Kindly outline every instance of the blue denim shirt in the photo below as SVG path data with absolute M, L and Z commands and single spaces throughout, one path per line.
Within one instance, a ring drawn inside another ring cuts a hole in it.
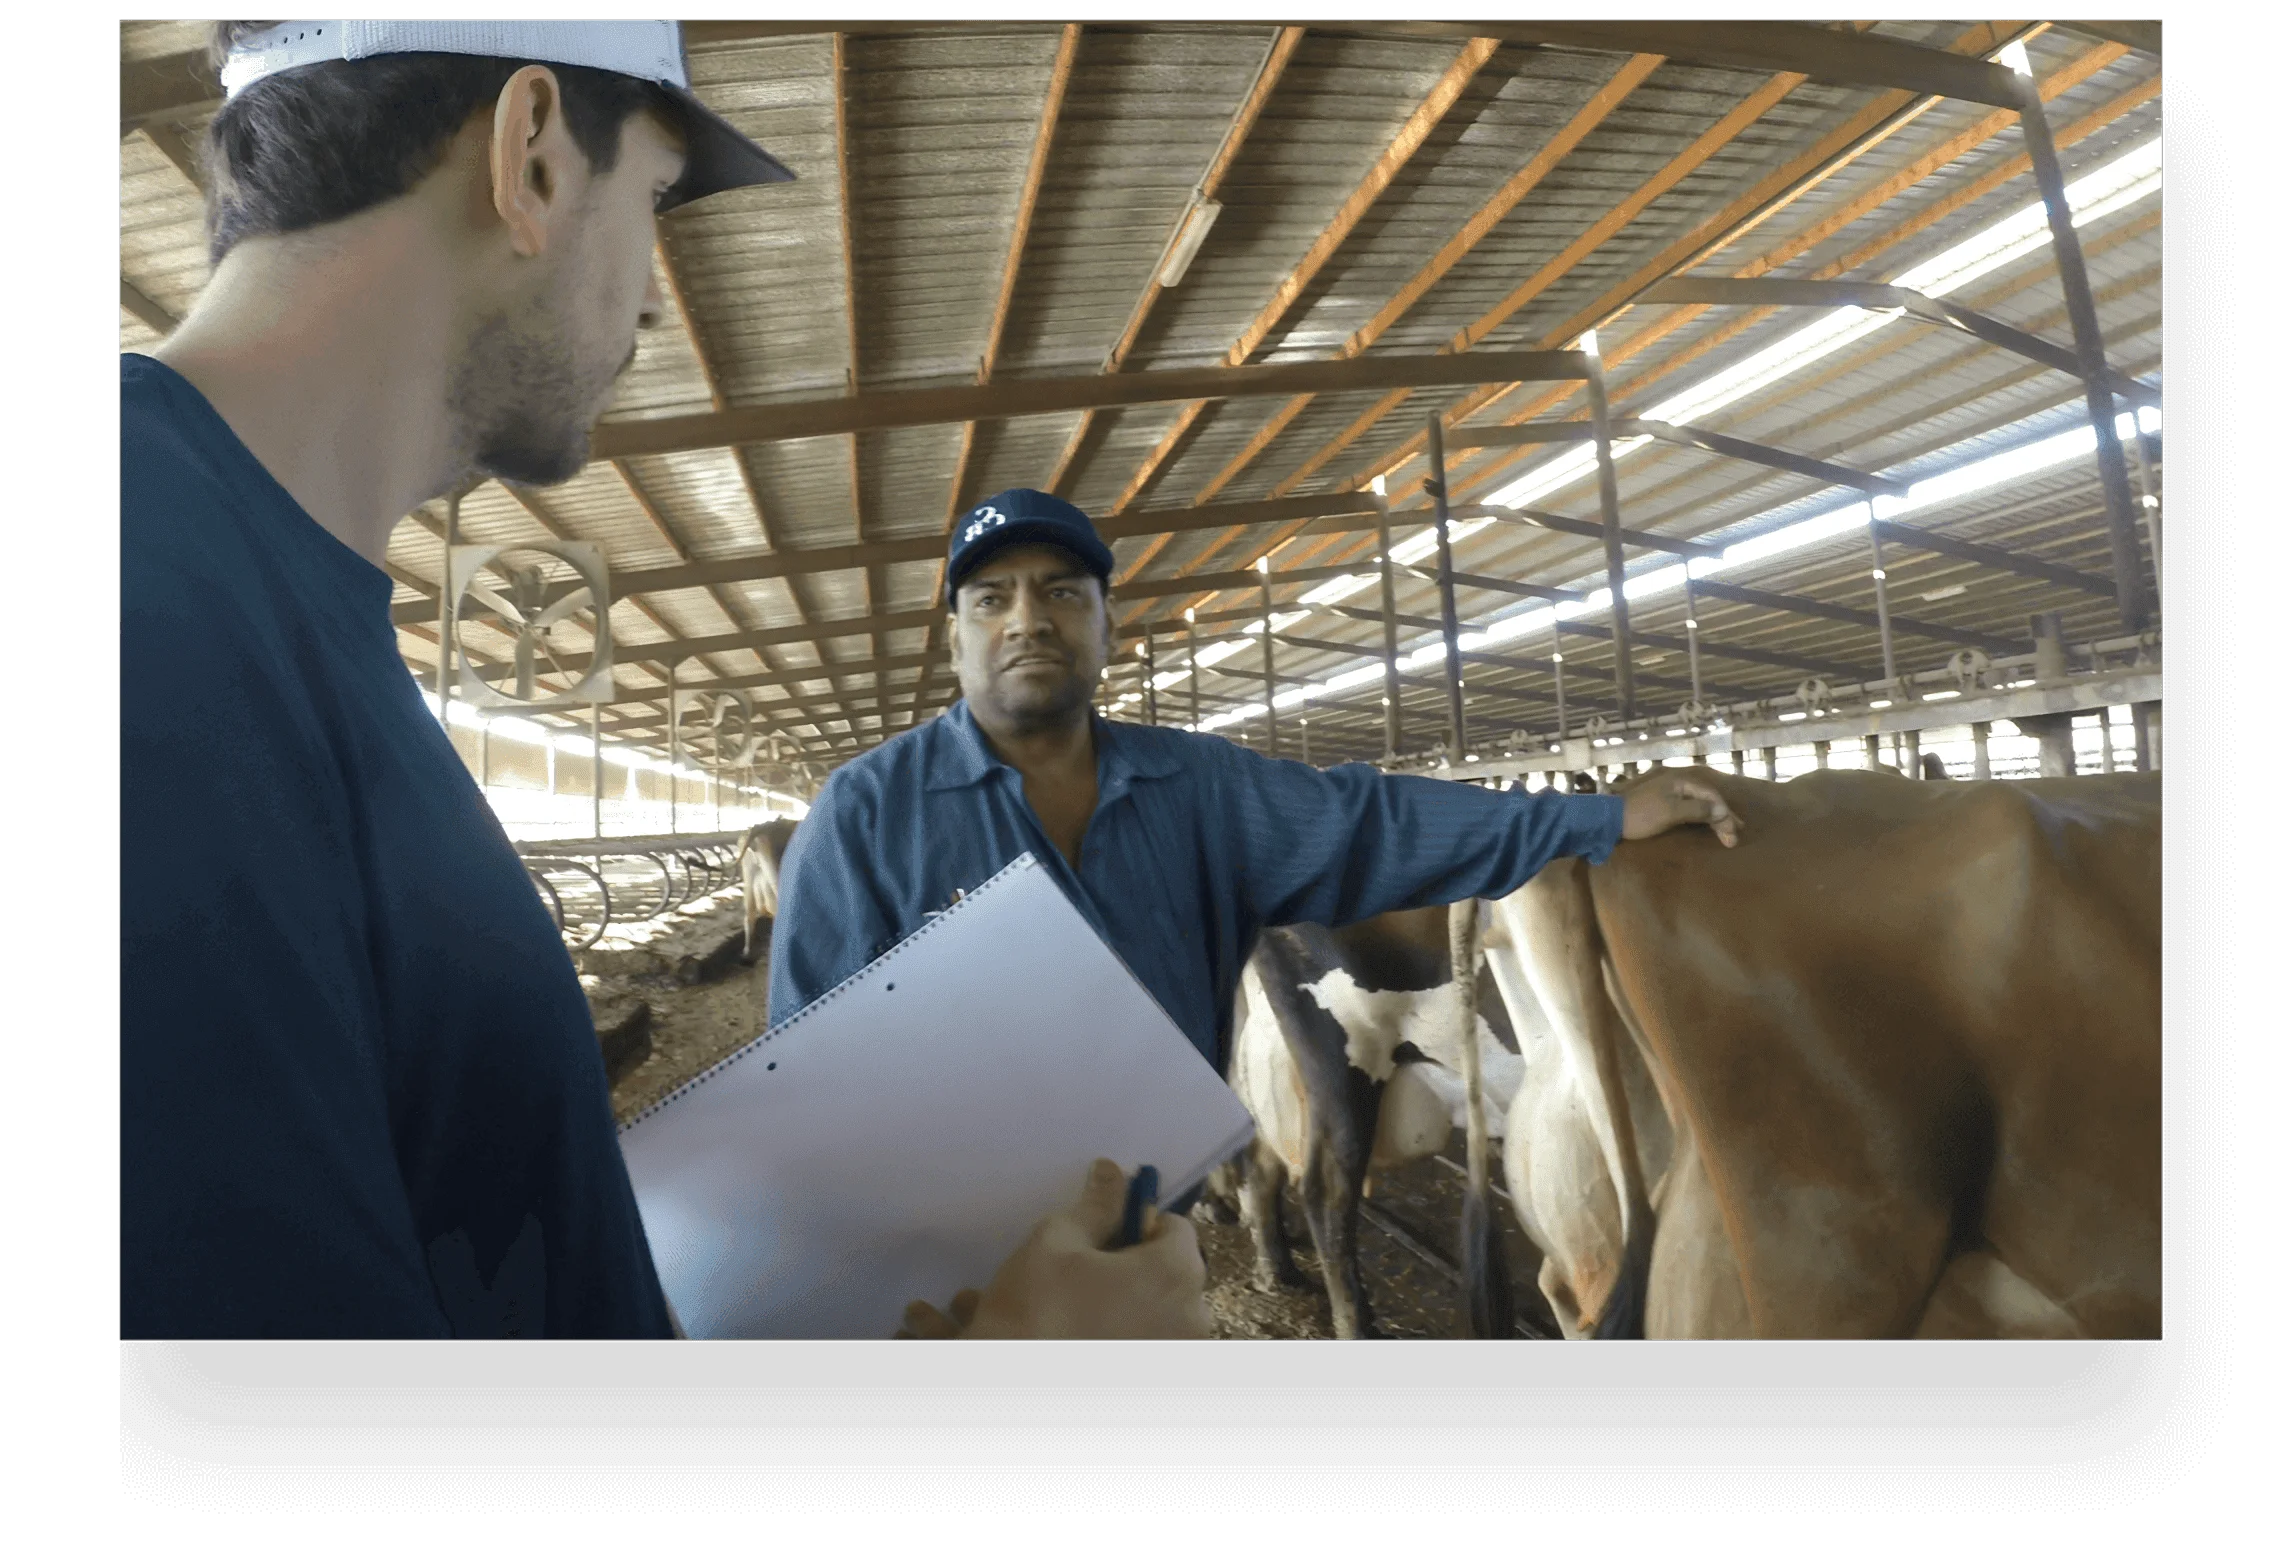
M 1094 718 L 1099 796 L 1073 873 L 1025 800 L 1021 773 L 994 756 L 962 700 L 941 716 L 855 759 L 832 774 L 789 844 L 771 953 L 770 1015 L 779 1022 L 827 991 L 1026 850 L 1045 864 L 1081 912 L 1205 1055 L 1220 1067 L 1241 969 L 1262 926 L 1309 922 L 1340 926 L 1388 911 L 1508 894 L 1558 856 L 1604 860 L 1622 835 L 1621 798 L 1501 791 L 1420 776 L 1393 776 L 1358 762 L 1326 769 L 1266 757 L 1219 737 Z

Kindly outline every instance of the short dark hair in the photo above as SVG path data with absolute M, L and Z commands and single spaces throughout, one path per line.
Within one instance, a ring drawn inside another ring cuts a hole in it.
M 625 120 L 643 108 L 671 117 L 667 98 L 646 80 L 615 72 L 569 65 L 443 53 L 406 53 L 313 64 L 261 79 L 237 94 L 217 113 L 208 130 L 205 159 L 209 187 L 206 210 L 210 262 L 217 264 L 242 239 L 260 234 L 296 232 L 344 219 L 406 193 L 438 166 L 452 137 L 474 116 L 488 111 L 509 78 L 529 63 L 546 63 L 560 83 L 565 126 L 597 172 L 609 172 L 617 162 Z M 216 70 L 239 39 L 276 24 L 254 20 L 217 22 L 209 49 Z

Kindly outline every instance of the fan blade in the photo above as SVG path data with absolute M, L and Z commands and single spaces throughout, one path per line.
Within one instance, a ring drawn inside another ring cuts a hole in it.
M 520 626 L 524 621 L 522 613 L 509 602 L 494 591 L 471 580 L 465 585 L 465 593 L 502 615 L 508 622 Z
M 551 626 L 576 611 L 583 610 L 591 603 L 593 595 L 591 587 L 582 586 L 546 608 L 533 618 L 530 625 L 534 629 L 542 629 Z

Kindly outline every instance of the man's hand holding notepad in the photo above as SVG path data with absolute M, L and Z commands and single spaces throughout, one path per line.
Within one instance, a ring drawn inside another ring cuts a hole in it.
M 860 973 L 626 1125 L 621 1142 L 663 1287 L 691 1337 L 888 1337 L 904 1322 L 906 1304 L 980 1291 L 970 1336 L 1053 1327 L 1055 1307 L 1128 1269 L 1144 1287 L 1194 1273 L 1194 1231 L 1171 1219 L 1136 1251 L 1110 1252 L 1124 1180 L 1067 1207 L 1096 1158 L 1161 1168 L 1165 1201 L 1176 1201 L 1249 1140 L 1252 1124 L 1241 1103 L 1032 857 L 1023 856 Z

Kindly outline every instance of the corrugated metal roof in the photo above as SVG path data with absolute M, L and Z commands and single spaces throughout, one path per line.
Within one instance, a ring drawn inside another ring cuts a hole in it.
M 839 42 L 820 32 L 701 42 L 690 50 L 696 90 L 796 169 L 799 182 L 711 198 L 666 220 L 659 266 L 668 309 L 623 382 L 610 422 L 976 382 L 1063 29 L 1049 22 L 868 28 Z M 1772 253 L 1777 275 L 1810 276 L 1852 256 L 1849 280 L 1886 279 L 2034 200 L 2033 182 L 2017 172 L 1953 211 L 1945 205 L 2022 154 L 2019 128 L 2002 125 L 1936 167 L 1919 160 L 1992 122 L 1984 106 L 1938 100 L 1765 218 L 1738 199 L 1879 99 L 1875 90 L 1810 81 L 1769 93 L 1770 73 L 1668 60 L 1654 69 L 1370 344 L 1372 358 L 1436 353 L 1535 277 L 1543 287 L 1474 343 L 1483 350 L 1540 345 L 1715 214 L 1727 214 L 1697 272 L 1723 276 Z M 1413 392 L 1357 435 L 1382 393 L 1324 393 L 1289 416 L 1286 396 L 1212 402 L 1166 456 L 1157 446 L 1186 416 L 1178 403 L 984 420 L 967 436 L 955 422 L 634 457 L 539 494 L 479 488 L 461 510 L 469 540 L 533 540 L 557 531 L 602 544 L 619 574 L 942 533 L 958 504 L 1010 486 L 1044 484 L 1087 425 L 1061 489 L 1100 514 L 1148 472 L 1139 510 L 1334 490 L 1387 467 L 1433 414 L 1475 406 L 1474 391 Z M 999 342 L 995 381 L 1093 375 L 1135 316 L 1159 259 L 1279 34 L 1269 25 L 1090 24 L 1080 33 Z M 1215 191 L 1223 209 L 1182 284 L 1155 294 L 1122 368 L 1126 374 L 1223 362 L 1465 48 L 1352 22 L 1302 35 Z M 1619 53 L 1507 45 L 1492 51 L 1256 343 L 1253 363 L 1333 357 L 1625 63 Z M 1716 429 L 1868 469 L 1914 476 L 2083 419 L 2080 385 L 1946 329 L 1906 320 L 1708 418 Z M 923 558 L 655 591 L 613 607 L 627 695 L 657 694 L 657 645 L 930 608 L 939 566 Z M 842 757 L 906 723 L 929 631 L 874 627 L 714 652 L 684 675 L 758 679 L 752 695 L 819 755 Z M 121 140 L 121 281 L 171 318 L 189 309 L 207 280 L 200 196 L 175 159 L 204 133 L 197 108 Z M 1626 524 L 1678 536 L 1748 534 L 1839 501 L 1810 479 L 1660 445 L 1619 466 Z M 2049 109 L 2071 178 L 2159 132 L 2159 60 L 2054 28 L 2028 46 L 2040 78 L 2082 75 Z M 1602 325 L 1615 407 L 1628 416 L 1763 349 L 1802 321 L 1714 308 L 1675 326 L 1670 305 L 1634 305 Z M 2097 574 L 2111 565 L 2089 459 L 1935 512 L 1927 525 Z M 2088 224 L 2083 239 L 2112 363 L 2152 382 L 2161 372 L 2160 199 Z M 1963 632 L 2019 637 L 2027 612 L 2057 608 L 2096 631 L 2102 604 L 2066 587 L 1922 551 L 1889 561 L 1896 600 L 1962 582 L 1966 592 L 1907 610 Z M 1243 567 L 1277 537 L 1279 566 L 1367 557 L 1369 533 L 1301 533 L 1297 522 L 1119 540 L 1120 566 L 1157 578 Z M 1706 599 L 1699 613 L 1707 642 L 1874 668 L 1877 636 L 1856 625 Z M 1589 587 L 1603 569 L 1597 540 L 1496 524 L 1459 544 L 1460 567 L 1492 576 Z M 1957 300 L 2060 343 L 2069 332 L 2048 250 L 1970 284 Z M 1806 549 L 1740 573 L 1752 586 L 1864 609 L 1868 564 L 1849 543 Z M 1555 259 L 1757 93 L 1757 105 L 1690 171 L 1579 254 Z M 418 602 L 442 564 L 433 517 L 400 527 L 389 551 L 399 602 Z M 1376 750 L 1375 687 L 1350 710 L 1312 712 L 1319 757 Z M 1493 726 L 1551 690 L 1545 674 L 1485 666 L 1468 671 Z M 123 23 L 122 65 L 165 60 L 202 46 L 206 23 Z M 1606 644 L 1568 635 L 1573 710 L 1606 706 Z M 1494 449 L 1453 456 L 1457 496 L 1475 499 L 1530 464 Z M 1476 417 L 1576 416 L 1576 386 L 1524 386 Z M 1797 677 L 1765 663 L 1706 657 L 1720 684 L 1780 692 Z M 1940 48 L 1969 35 L 1966 23 L 1878 22 L 1878 36 Z M 1374 625 L 1318 612 L 1302 633 L 1376 653 Z M 1258 697 L 1250 648 L 1205 678 L 1215 696 Z M 145 351 L 160 338 L 122 293 L 121 348 Z M 1517 605 L 1500 593 L 1461 590 L 1460 615 L 1478 622 Z M 1139 597 L 1126 621 L 1168 620 L 1195 596 Z M 1296 648 L 1278 655 L 1280 677 L 1335 667 L 1340 658 Z M 1677 599 L 1639 605 L 1645 632 L 1679 633 Z M 1596 509 L 1589 481 L 1544 500 L 1583 517 Z M 1406 577 L 1401 609 L 1432 615 L 1432 587 Z M 1411 457 L 1388 480 L 1408 508 L 1423 464 Z M 1637 665 L 1668 677 L 1685 657 L 1644 647 Z M 407 658 L 432 663 L 434 636 L 406 628 Z M 1905 633 L 1905 653 L 1922 661 L 1940 646 Z

